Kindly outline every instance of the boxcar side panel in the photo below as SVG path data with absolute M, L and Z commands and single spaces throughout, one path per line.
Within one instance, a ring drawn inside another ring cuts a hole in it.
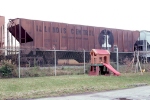
M 106 30 L 106 28 L 101 28 L 100 26 L 98 36 L 98 47 L 96 48 L 101 48 L 102 49 L 106 47 L 103 47 L 103 45 L 105 42 L 104 34 L 104 30 Z
M 109 28 L 111 29 L 108 29 L 110 33 L 108 33 L 109 38 L 108 36 L 108 42 L 110 46 L 109 50 L 112 52 L 114 48 L 113 49 L 114 43 L 114 37 L 116 37 L 116 29 L 115 29 Z
M 61 42 L 60 36 L 60 32 L 59 23 L 53 22 L 52 23 L 52 27 L 51 25 L 52 32 L 51 36 L 52 36 L 51 40 L 52 38 L 52 46 L 56 48 L 54 49 L 60 50 L 60 40 Z
M 118 50 L 119 52 L 123 52 L 123 32 L 120 30 L 117 31 L 118 35 L 118 44 L 117 42 Z
M 67 49 L 68 44 L 67 43 L 68 39 L 67 30 L 67 24 L 62 23 L 60 24 L 60 28 L 61 32 L 60 30 L 61 38 L 61 48 L 59 49 L 63 50 L 67 50 L 68 48 Z
M 44 46 L 43 43 L 43 22 L 41 21 L 35 21 L 36 29 L 35 35 L 36 34 L 34 37 L 34 41 L 36 42 L 35 47 L 38 48 L 42 48 Z
M 21 43 L 21 47 L 22 46 L 27 49 L 31 49 L 33 47 L 34 43 L 34 41 L 36 41 L 34 37 L 34 36 L 37 34 L 33 32 L 35 32 L 34 29 L 34 23 L 33 22 L 35 21 L 27 19 L 26 19 L 18 19 L 18 24 L 19 22 L 19 20 L 21 21 L 20 24 L 21 22 L 21 26 L 23 30 L 21 30 L 21 36 L 22 38 L 21 39 L 25 42 Z M 27 42 L 26 39 L 27 41 L 27 36 L 26 38 L 27 34 L 34 40 L 31 42 Z M 17 20 L 15 22 L 17 25 Z M 16 33 L 15 33 L 16 35 L 18 34 Z M 17 32 L 16 30 L 15 32 Z
M 34 38 L 34 34 L 32 34 L 33 32 L 34 26 L 33 25 L 33 21 L 31 20 L 25 19 L 21 19 L 21 25 L 24 30 L 30 35 L 30 37 Z
M 91 33 L 91 36 L 94 36 L 95 40 L 94 38 L 94 45 L 93 43 L 94 47 L 94 48 L 99 49 L 101 48 L 101 43 L 100 45 L 101 41 L 99 38 L 100 32 L 100 28 L 98 27 L 94 27 L 94 33 Z
M 51 38 L 50 33 L 50 22 L 43 22 L 43 27 L 44 31 L 43 29 L 44 33 L 43 35 L 44 39 L 43 37 L 44 41 L 44 48 L 46 49 L 50 49 L 51 48 L 50 41 L 50 36 Z
M 117 45 L 118 43 L 118 34 L 116 29 L 112 29 L 111 31 L 113 35 L 112 39 L 113 37 L 113 46 L 112 44 L 111 48 L 112 53 L 114 51 L 114 47 L 113 49 L 114 45 Z
M 89 26 L 88 29 L 89 30 L 88 33 L 88 37 L 89 47 L 89 51 L 94 48 L 95 48 L 96 43 L 95 45 L 95 39 L 98 40 L 98 38 L 96 37 L 94 37 L 94 27 Z M 97 45 L 98 45 L 98 44 L 97 43 Z
M 68 37 L 68 50 L 76 50 L 76 46 L 75 37 L 76 37 L 75 30 L 75 25 L 70 25 L 72 24 L 68 25 L 67 29 L 69 30 L 67 31 Z
M 113 45 L 117 45 L 119 50 L 119 52 L 133 52 L 134 44 L 137 40 L 139 36 L 139 31 L 133 31 L 117 29 L 107 28 L 101 27 L 97 27 L 78 25 L 70 24 L 44 21 L 32 20 L 25 19 L 21 19 L 21 25 L 25 31 L 29 34 L 29 36 L 33 38 L 33 42 L 23 43 L 21 44 L 29 47 L 33 46 L 37 48 L 41 48 L 50 49 L 55 46 L 55 49 L 60 50 L 82 50 L 84 49 L 89 51 L 94 48 L 101 49 L 101 48 L 105 48 L 104 42 L 107 42 L 107 45 L 111 46 L 109 47 L 110 51 L 113 51 Z M 101 33 L 105 31 L 109 33 L 105 33 L 101 34 Z M 25 36 L 23 36 L 24 41 L 25 40 Z
M 128 32 L 127 31 L 123 31 L 123 47 L 124 45 L 123 50 L 124 52 L 128 52 Z
M 138 31 L 134 31 L 132 35 L 133 35 L 133 43 L 134 45 L 140 36 L 140 32 Z M 134 46 L 132 49 L 134 50 Z
M 75 25 L 76 29 L 75 31 L 76 37 L 75 36 L 76 46 L 76 50 L 82 50 L 82 26 L 78 25 Z
M 82 42 L 83 40 L 82 47 L 83 49 L 88 50 L 89 48 L 88 33 L 88 26 L 82 26 Z
M 114 44 L 114 35 L 116 34 L 113 33 L 113 29 L 107 28 L 100 28 L 100 31 L 98 36 L 99 42 L 100 47 L 98 48 L 101 48 L 106 49 L 106 48 L 110 50 L 111 52 Z
M 1 16 L 0 17 L 0 26 L 3 26 L 5 22 L 5 17 Z
M 4 42 L 5 42 L 4 38 L 5 34 L 4 35 L 5 31 L 5 17 L 1 16 L 0 17 L 0 48 L 4 46 Z
M 134 46 L 132 39 L 133 39 L 133 34 L 132 36 L 133 32 L 132 31 L 128 31 L 128 41 L 126 41 L 128 44 L 128 49 L 127 47 L 128 51 L 128 52 L 132 52 L 132 49 Z

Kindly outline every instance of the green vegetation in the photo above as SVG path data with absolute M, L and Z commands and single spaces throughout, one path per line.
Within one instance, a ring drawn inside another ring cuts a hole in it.
M 34 98 L 50 96 L 54 96 L 67 95 L 81 93 L 94 92 L 110 90 L 127 88 L 132 87 L 134 87 L 135 84 L 143 83 L 150 84 L 150 77 L 149 79 L 150 73 L 144 73 L 144 75 L 140 75 L 140 73 L 129 73 L 127 74 L 123 74 L 120 76 L 98 76 L 78 75 L 72 75 L 56 76 L 42 77 L 22 78 L 0 79 L 0 95 L 1 99 L 10 99 L 29 98 Z
M 55 74 L 55 72 L 54 67 L 37 67 L 39 66 L 35 67 L 23 68 L 21 68 L 21 77 L 39 77 L 50 76 L 54 76 Z M 65 67 L 60 67 L 56 69 L 56 72 L 57 76 L 64 75 L 79 75 L 84 73 L 84 71 L 82 67 L 76 67 L 78 66 L 72 67 L 72 65 L 70 69 L 70 67 L 63 66 Z
M 16 77 L 17 75 L 16 68 L 17 67 L 12 64 L 7 62 L 2 62 L 2 65 L 0 67 L 0 76 L 1 78 L 5 78 Z

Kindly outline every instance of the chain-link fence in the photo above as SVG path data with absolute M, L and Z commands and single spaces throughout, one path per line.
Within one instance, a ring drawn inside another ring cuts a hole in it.
M 4 54 L 0 56 L 1 63 L 0 63 L 2 67 L 4 62 L 6 66 L 11 65 L 9 64 L 8 63 L 10 63 L 14 66 L 10 66 L 14 68 L 13 73 L 11 73 L 11 76 L 19 77 L 26 77 L 45 76 L 50 76 L 69 75 L 73 75 L 88 74 L 88 73 L 90 66 L 90 52 L 85 50 L 77 51 L 73 51 L 55 50 L 42 50 L 30 48 L 21 48 L 19 54 L 19 49 L 9 50 L 10 49 L 5 50 L 7 55 Z M 110 55 L 110 64 L 117 70 L 122 73 L 133 72 L 135 67 L 136 62 L 136 58 L 133 63 L 132 61 L 133 59 L 133 53 L 123 53 L 111 52 Z M 140 58 L 140 63 L 142 70 L 149 71 L 150 71 L 150 67 L 148 63 L 145 62 L 145 60 Z M 7 71 L 11 70 L 8 67 Z M 2 68 L 1 66 L 0 71 L 1 71 L 1 67 Z M 118 61 L 118 66 L 117 64 Z
M 72 75 L 87 74 L 88 72 L 88 66 L 90 62 L 90 53 L 84 50 L 80 51 L 69 51 L 53 50 L 40 50 L 36 49 L 36 50 L 27 49 L 25 50 L 21 50 L 20 55 L 20 68 L 21 66 L 20 73 L 21 77 L 32 76 L 50 76 L 67 75 Z M 28 73 L 31 72 L 33 73 Z

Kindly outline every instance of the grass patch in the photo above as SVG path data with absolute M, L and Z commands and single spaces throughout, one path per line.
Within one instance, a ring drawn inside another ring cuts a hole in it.
M 94 92 L 110 90 L 127 88 L 132 87 L 134 87 L 134 85 L 132 84 L 147 83 L 149 86 L 150 82 L 150 77 L 149 79 L 150 73 L 144 73 L 144 75 L 140 75 L 140 73 L 133 74 L 129 73 L 127 74 L 122 74 L 122 75 L 117 77 L 115 76 L 98 76 L 78 75 L 67 75 L 61 76 L 41 77 L 23 78 L 17 79 L 19 78 L 5 79 L 0 79 L 0 96 L 2 100 L 5 99 L 20 99 L 34 98 L 54 96 L 67 95 L 81 93 Z
M 54 76 L 55 75 L 55 71 L 54 67 L 31 67 L 29 68 L 22 68 L 20 74 L 21 72 L 21 76 L 22 78 L 25 77 L 39 77 L 50 76 Z M 84 73 L 84 71 L 83 67 L 76 67 L 78 66 L 72 67 L 71 65 L 71 68 L 66 66 L 64 67 L 60 67 L 56 69 L 56 72 L 57 76 L 64 75 L 79 75 Z

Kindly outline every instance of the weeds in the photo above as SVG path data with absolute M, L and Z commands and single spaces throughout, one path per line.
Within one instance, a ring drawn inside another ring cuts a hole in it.
M 0 67 L 0 77 L 2 78 L 15 77 L 17 76 L 16 70 L 16 66 L 12 64 L 7 62 L 3 62 L 1 66 Z

